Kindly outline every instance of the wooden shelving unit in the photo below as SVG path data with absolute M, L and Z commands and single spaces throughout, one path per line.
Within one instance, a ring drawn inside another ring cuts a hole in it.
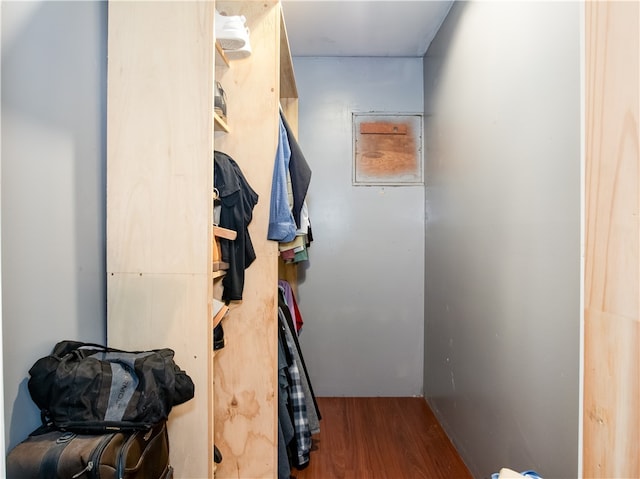
M 281 71 L 281 56 L 290 57 L 287 39 L 283 37 L 282 12 L 279 2 L 219 1 L 219 10 L 229 15 L 243 15 L 247 20 L 253 54 L 248 59 L 230 61 L 228 66 L 216 69 L 216 77 L 226 92 L 229 123 L 233 126 L 230 133 L 216 136 L 215 149 L 227 153 L 237 162 L 248 181 L 260 197 L 248 229 L 258 258 L 245 272 L 245 292 L 242 302 L 232 302 L 230 311 L 222 323 L 228 345 L 217 352 L 214 360 L 215 378 L 215 442 L 224 457 L 215 474 L 218 479 L 245 477 L 277 477 L 277 309 L 278 243 L 267 240 L 270 191 L 279 127 L 279 106 L 281 102 L 283 84 L 295 85 L 292 68 Z M 286 102 L 289 109 L 295 109 L 297 122 L 297 98 Z M 214 297 L 221 297 L 221 282 L 215 282 Z
M 216 472 L 216 479 L 244 477 L 277 477 L 277 305 L 278 243 L 266 240 L 272 172 L 277 142 L 280 103 L 292 125 L 297 124 L 297 96 L 280 3 L 275 0 L 258 1 L 194 2 L 113 2 L 109 3 L 107 157 L 107 342 L 111 346 L 129 349 L 174 348 L 176 361 L 193 379 L 197 389 L 194 399 L 173 409 L 169 422 L 171 459 L 176 479 L 213 477 L 213 444 L 217 445 L 224 457 Z M 233 157 L 260 198 L 249 229 L 257 258 L 245 273 L 244 300 L 232 303 L 223 322 L 226 346 L 213 354 L 212 298 L 220 298 L 224 271 L 212 272 L 213 242 L 213 153 L 215 148 Z M 249 58 L 230 62 L 214 39 L 214 8 L 232 15 L 245 15 L 251 34 L 252 54 Z M 227 96 L 229 125 L 213 114 L 215 80 L 221 81 Z

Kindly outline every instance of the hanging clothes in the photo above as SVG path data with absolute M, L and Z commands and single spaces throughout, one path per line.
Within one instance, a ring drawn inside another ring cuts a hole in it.
M 300 223 L 296 233 L 298 235 L 310 235 L 310 222 L 306 198 L 303 202 L 300 215 Z
M 311 444 L 311 433 L 309 427 L 304 391 L 301 384 L 300 371 L 294 357 L 294 351 L 295 345 L 286 331 L 285 321 L 282 317 L 282 310 L 279 308 L 279 314 L 280 336 L 287 360 L 290 383 L 290 387 L 288 397 L 288 406 L 289 412 L 294 428 L 294 437 L 292 441 L 291 461 L 296 468 L 302 469 L 308 466 L 310 458 Z
M 237 237 L 233 241 L 220 238 L 222 261 L 229 263 L 229 267 L 222 281 L 223 289 L 222 299 L 226 301 L 242 300 L 245 276 L 245 269 L 249 267 L 256 257 L 252 242 L 248 230 L 248 226 L 252 219 L 253 209 L 258 201 L 258 195 L 250 186 L 236 162 L 228 155 L 219 151 L 214 151 L 214 186 L 217 190 L 221 205 L 219 226 L 236 231 Z
M 286 303 L 291 315 L 295 329 L 296 333 L 299 333 L 303 325 L 303 320 L 296 301 L 295 296 L 291 287 L 289 283 L 285 280 L 278 280 L 278 286 L 282 289 Z
M 290 176 L 293 199 L 292 214 L 297 227 L 301 227 L 301 212 L 309 187 L 312 173 L 300 146 L 297 141 L 281 109 L 280 116 L 286 132 L 290 150 L 289 172 Z
M 282 339 L 279 334 L 278 347 L 278 446 L 278 479 L 290 479 L 291 473 L 288 450 L 291 443 L 295 436 L 295 432 L 288 406 L 290 391 L 290 377 L 288 371 L 289 364 L 285 352 Z
M 316 398 L 312 387 L 307 368 L 294 327 L 293 319 L 290 313 L 290 307 L 287 305 L 283 290 L 279 288 L 278 298 L 279 310 L 279 315 L 284 321 L 285 330 L 290 338 L 294 345 L 294 358 L 298 364 L 298 368 L 301 372 L 301 382 L 302 386 L 305 391 L 305 399 L 307 407 L 307 413 L 310 429 L 313 435 L 320 431 L 319 422 L 321 417 Z
M 288 136 L 281 115 L 279 123 L 279 138 L 273 170 L 270 210 L 267 239 L 282 242 L 287 242 L 291 241 L 295 238 L 297 227 L 289 204 L 287 187 L 291 153 Z

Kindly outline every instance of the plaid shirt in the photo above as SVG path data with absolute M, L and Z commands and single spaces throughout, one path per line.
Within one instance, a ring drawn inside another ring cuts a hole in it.
M 304 392 L 301 383 L 300 372 L 294 359 L 288 369 L 291 380 L 290 396 L 293 413 L 293 420 L 297 449 L 296 466 L 300 467 L 306 465 L 310 459 L 310 453 L 312 442 L 308 419 Z M 286 327 L 286 346 L 290 353 L 291 357 L 294 357 L 293 349 L 295 346 L 291 337 L 291 332 Z M 279 315 L 283 313 L 279 310 Z

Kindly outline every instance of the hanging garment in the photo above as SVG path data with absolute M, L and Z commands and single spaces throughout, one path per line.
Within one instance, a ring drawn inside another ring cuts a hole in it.
M 287 184 L 291 153 L 288 137 L 281 117 L 279 123 L 279 138 L 273 170 L 270 210 L 267 239 L 282 242 L 288 242 L 293 240 L 296 234 L 297 227 L 292 214 L 288 199 Z
M 219 226 L 236 231 L 237 235 L 235 240 L 220 239 L 222 261 L 227 262 L 229 267 L 222 281 L 223 289 L 222 299 L 226 301 L 241 300 L 243 292 L 245 276 L 245 269 L 249 267 L 256 257 L 252 242 L 248 230 L 248 226 L 252 219 L 253 209 L 258 201 L 258 195 L 250 186 L 236 162 L 224 152 L 214 151 L 214 185 L 218 192 L 221 205 Z
M 297 361 L 301 372 L 303 389 L 305 389 L 305 399 L 307 406 L 307 414 L 311 429 L 313 434 L 319 431 L 319 421 L 321 417 L 317 402 L 311 383 L 306 365 L 294 327 L 292 318 L 282 291 L 279 287 L 278 293 L 279 315 L 285 324 L 285 333 L 287 330 L 290 334 L 290 339 L 294 345 L 294 357 Z
M 288 370 L 290 381 L 289 402 L 290 412 L 295 433 L 293 442 L 295 447 L 292 453 L 292 461 L 294 466 L 299 469 L 303 469 L 309 465 L 311 446 L 312 443 L 307 414 L 305 398 L 305 394 L 301 384 L 300 373 L 296 362 L 294 358 L 294 351 L 295 346 L 287 333 L 284 325 L 285 321 L 282 317 L 282 310 L 279 308 L 279 322 L 282 334 L 284 338 L 283 344 L 288 356 Z
M 290 149 L 289 173 L 290 175 L 293 200 L 292 214 L 297 227 L 301 227 L 301 212 L 303 204 L 306 198 L 310 182 L 312 172 L 296 139 L 282 111 L 280 111 L 280 116 L 286 131 Z
M 278 286 L 282 289 L 286 303 L 291 315 L 295 328 L 296 333 L 299 333 L 300 329 L 301 329 L 303 324 L 303 320 L 296 301 L 295 296 L 291 287 L 289 283 L 285 280 L 278 280 Z
M 285 323 L 285 333 L 288 342 L 293 345 L 292 352 L 294 361 L 299 372 L 300 376 L 300 386 L 304 395 L 305 410 L 306 420 L 310 434 L 318 434 L 320 431 L 319 419 L 316 413 L 315 405 L 313 401 L 313 394 L 307 376 L 304 372 L 301 362 L 299 351 L 296 346 L 293 338 L 294 334 L 290 331 L 289 327 Z
M 279 253 L 285 263 L 295 263 L 308 260 L 308 254 L 307 250 L 309 243 L 307 235 L 301 235 L 297 234 L 292 242 L 284 243 L 279 243 Z
M 289 397 L 290 383 L 288 371 L 288 363 L 281 337 L 279 334 L 278 343 L 278 447 L 278 479 L 290 479 L 291 471 L 288 452 L 289 446 L 294 438 L 295 433 L 288 407 Z
M 306 199 L 303 202 L 300 214 L 300 223 L 298 229 L 296 233 L 298 235 L 308 235 L 310 227 L 310 223 L 308 209 Z
M 290 250 L 286 250 L 280 251 L 280 255 L 286 264 L 287 263 L 292 263 L 295 258 L 295 253 L 293 249 L 288 249 Z
M 309 257 L 308 258 L 308 253 L 305 245 L 300 251 L 296 251 L 292 262 L 296 263 L 304 261 L 308 261 Z

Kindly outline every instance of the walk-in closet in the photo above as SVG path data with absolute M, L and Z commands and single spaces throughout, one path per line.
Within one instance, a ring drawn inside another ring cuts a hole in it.
M 173 408 L 168 423 L 171 465 L 176 479 L 260 479 L 489 478 L 503 468 L 535 471 L 542 477 L 639 478 L 640 278 L 639 172 L 640 6 L 638 2 L 538 2 L 253 0 L 50 2 L 2 2 L 2 118 L 1 199 L 3 439 L 6 453 L 42 422 L 27 388 L 30 367 L 60 340 L 71 339 L 135 350 L 169 347 L 195 384 L 195 398 Z M 243 39 L 225 39 L 220 26 L 227 22 Z M 413 31 L 420 48 L 408 50 Z

